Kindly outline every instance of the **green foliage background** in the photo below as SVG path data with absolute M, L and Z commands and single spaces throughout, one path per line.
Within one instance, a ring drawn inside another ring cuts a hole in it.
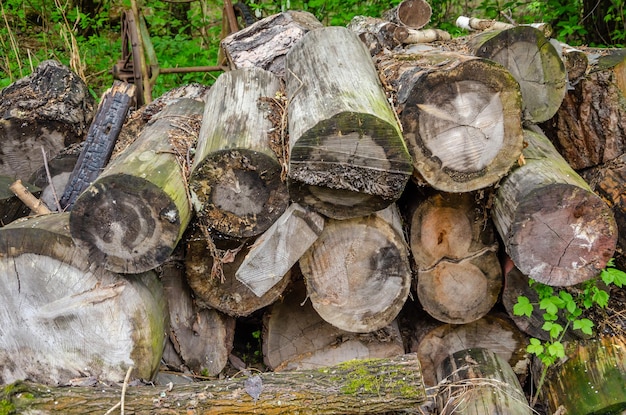
M 71 67 L 85 79 L 96 99 L 113 83 L 111 68 L 121 56 L 120 22 L 123 11 L 130 8 L 130 0 L 1 0 L 0 5 L 0 89 L 31 72 L 43 60 L 56 59 Z M 623 47 L 626 43 L 626 23 L 624 19 L 624 0 L 550 0 L 546 1 L 504 0 L 429 0 L 433 13 L 429 26 L 444 29 L 456 36 L 466 34 L 453 24 L 459 15 L 510 21 L 517 23 L 548 22 L 555 28 L 555 37 L 574 46 L 584 44 L 592 46 Z M 160 68 L 216 65 L 222 22 L 222 0 L 197 0 L 184 3 L 155 0 L 143 0 L 140 4 L 147 21 Z M 326 25 L 345 25 L 356 15 L 378 16 L 401 1 L 361 0 L 251 0 L 246 2 L 259 18 L 289 9 L 310 11 Z M 160 74 L 153 94 L 155 97 L 176 86 L 191 82 L 212 83 L 219 73 Z

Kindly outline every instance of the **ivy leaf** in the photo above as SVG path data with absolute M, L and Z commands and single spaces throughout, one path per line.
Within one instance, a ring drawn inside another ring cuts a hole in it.
M 617 287 L 622 288 L 626 283 L 626 272 L 620 270 L 615 268 L 610 268 L 606 267 L 601 273 L 601 277 L 604 282 L 608 285 L 612 283 L 616 285 Z
M 550 337 L 554 339 L 558 338 L 559 334 L 564 330 L 562 326 L 560 324 L 552 322 L 545 322 L 542 327 L 543 330 L 547 331 L 550 335 Z
M 590 335 L 594 334 L 592 329 L 594 325 L 594 323 L 590 320 L 586 318 L 582 318 L 584 319 L 575 320 L 573 323 L 573 328 L 581 330 L 584 334 Z
M 523 296 L 518 296 L 517 301 L 513 308 L 514 315 L 519 316 L 523 316 L 530 317 L 532 313 L 534 308 L 530 301 L 527 297 Z
M 552 297 L 545 298 L 541 300 L 539 304 L 540 308 L 551 314 L 555 314 L 558 312 L 558 308 L 553 299 L 558 297 L 556 297 L 550 296 Z
M 530 339 L 530 344 L 526 347 L 527 352 L 539 356 L 544 352 L 544 347 L 539 339 L 533 338 Z
M 548 354 L 557 358 L 561 358 L 565 357 L 565 354 L 563 344 L 560 342 L 555 342 L 551 344 L 550 344 L 547 349 Z
M 593 289 L 592 300 L 601 307 L 603 308 L 607 306 L 608 305 L 609 295 L 606 291 L 598 289 L 597 287 L 593 287 Z

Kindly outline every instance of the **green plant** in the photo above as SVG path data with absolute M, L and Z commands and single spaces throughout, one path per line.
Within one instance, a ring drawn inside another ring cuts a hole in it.
M 544 381 L 548 368 L 560 359 L 565 357 L 565 349 L 562 341 L 568 330 L 578 330 L 588 336 L 593 335 L 594 322 L 583 316 L 584 311 L 596 306 L 604 308 L 609 304 L 609 292 L 599 287 L 600 281 L 608 286 L 612 284 L 620 288 L 626 284 L 626 272 L 616 269 L 612 258 L 607 264 L 606 268 L 601 271 L 599 279 L 593 279 L 582 284 L 580 290 L 576 290 L 574 295 L 564 289 L 555 290 L 555 288 L 530 279 L 529 283 L 538 295 L 539 303 L 532 303 L 527 296 L 519 296 L 513 310 L 514 315 L 530 317 L 537 305 L 542 310 L 544 323 L 542 328 L 547 334 L 548 340 L 544 341 L 532 337 L 526 351 L 540 359 L 543 364 L 543 368 L 532 403 L 534 407 Z M 559 321 L 559 316 L 565 319 L 565 327 Z

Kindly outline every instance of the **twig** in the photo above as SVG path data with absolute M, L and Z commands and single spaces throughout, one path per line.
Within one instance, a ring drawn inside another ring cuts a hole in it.
M 47 214 L 52 213 L 43 202 L 35 197 L 22 183 L 19 179 L 9 186 L 9 189 L 29 208 L 36 214 Z
M 42 152 L 44 165 L 48 182 L 49 185 L 51 189 L 55 202 L 57 206 L 57 211 L 62 213 L 63 209 L 61 207 L 52 179 L 47 161 L 45 150 L 43 146 L 41 146 L 41 150 Z
M 121 398 L 120 403 L 120 415 L 124 415 L 125 407 L 124 409 L 125 401 L 125 397 L 126 391 L 130 377 L 133 368 L 132 364 L 128 369 L 126 374 L 122 388 Z

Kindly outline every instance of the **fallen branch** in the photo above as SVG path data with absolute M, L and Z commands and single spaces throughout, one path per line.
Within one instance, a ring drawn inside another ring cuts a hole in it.
M 43 202 L 35 197 L 22 183 L 19 179 L 9 186 L 9 189 L 29 208 L 36 214 L 47 214 L 51 212 Z

